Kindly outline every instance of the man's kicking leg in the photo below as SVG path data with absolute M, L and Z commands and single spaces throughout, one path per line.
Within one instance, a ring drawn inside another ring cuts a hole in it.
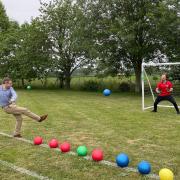
M 39 122 L 41 122 L 45 120 L 46 119 L 48 115 L 46 115 L 40 116 L 32 112 L 28 109 L 23 107 L 15 106 L 14 109 L 14 111 L 18 113 L 23 114 L 26 116 L 27 116 Z
M 11 105 L 5 108 L 4 109 L 5 112 L 12 114 L 24 114 L 24 115 L 29 117 L 39 122 L 40 122 L 44 121 L 47 117 L 49 115 L 46 115 L 40 116 L 32 112 L 26 108 L 24 107 L 20 107 L 16 105 Z
M 11 105 L 5 108 L 4 109 L 5 112 L 9 114 L 13 114 L 14 115 L 16 119 L 16 123 L 14 137 L 21 137 L 20 132 L 22 124 L 22 115 L 28 116 L 29 117 L 37 121 L 37 122 L 41 122 L 45 120 L 46 119 L 48 115 L 39 116 L 32 112 L 26 108 L 17 106 L 18 105 Z

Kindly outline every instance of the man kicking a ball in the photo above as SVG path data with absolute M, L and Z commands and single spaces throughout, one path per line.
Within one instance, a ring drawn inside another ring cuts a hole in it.
M 172 103 L 174 106 L 176 110 L 177 114 L 180 114 L 180 112 L 177 104 L 175 100 L 171 95 L 171 93 L 173 90 L 173 86 L 171 82 L 167 80 L 167 78 L 166 74 L 163 74 L 161 77 L 161 82 L 158 83 L 156 88 L 156 92 L 159 94 L 154 103 L 154 110 L 151 112 L 157 112 L 157 105 L 162 101 L 166 100 Z
M 29 117 L 37 121 L 37 122 L 41 122 L 45 120 L 46 119 L 48 115 L 39 116 L 33 113 L 26 108 L 17 106 L 15 103 L 17 98 L 17 95 L 15 91 L 12 86 L 12 80 L 9 78 L 7 77 L 3 79 L 2 85 L 0 85 L 0 105 L 5 112 L 9 114 L 12 114 L 16 119 L 16 124 L 15 128 L 14 137 L 22 137 L 20 131 L 21 131 L 22 121 L 23 120 L 22 115 L 28 116 Z

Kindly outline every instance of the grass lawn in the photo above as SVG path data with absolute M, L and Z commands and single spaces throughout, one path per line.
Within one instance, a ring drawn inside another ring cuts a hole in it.
M 18 93 L 19 97 L 18 104 L 27 107 L 31 110 L 39 114 L 48 113 L 49 117 L 47 121 L 42 123 L 38 123 L 28 118 L 24 117 L 22 133 L 24 138 L 32 140 L 35 136 L 39 135 L 43 137 L 46 144 L 52 138 L 57 138 L 60 142 L 67 141 L 71 142 L 72 150 L 75 152 L 78 145 L 87 145 L 89 154 L 93 149 L 99 147 L 104 150 L 104 160 L 115 162 L 115 156 L 121 152 L 128 153 L 130 160 L 129 167 L 136 167 L 141 160 L 146 160 L 150 162 L 152 166 L 152 172 L 158 174 L 159 170 L 165 167 L 171 169 L 176 176 L 176 180 L 180 180 L 180 116 L 176 115 L 174 109 L 170 108 L 160 108 L 158 113 L 152 113 L 150 111 L 141 112 L 141 97 L 127 94 L 113 94 L 109 97 L 105 97 L 98 93 L 66 91 L 44 90 L 33 90 L 29 91 L 19 90 Z M 31 170 L 48 177 L 59 180 L 61 179 L 86 180 L 96 179 L 109 180 L 119 179 L 128 180 L 150 179 L 146 177 L 143 177 L 137 173 L 128 173 L 124 170 L 120 168 L 109 167 L 98 163 L 86 160 L 80 157 L 60 153 L 56 151 L 28 144 L 24 142 L 18 141 L 16 139 L 0 136 L 0 160 L 7 161 L 21 167 Z M 14 129 L 15 122 L 14 117 L 1 111 L 0 116 L 1 122 L 0 131 L 10 134 Z M 0 166 L 0 179 L 19 179 L 35 179 L 28 176 L 20 174 L 6 167 Z

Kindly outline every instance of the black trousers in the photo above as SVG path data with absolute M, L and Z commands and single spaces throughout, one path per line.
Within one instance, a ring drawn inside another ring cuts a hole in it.
M 177 112 L 179 112 L 179 109 L 177 104 L 174 98 L 170 95 L 166 96 L 158 96 L 155 101 L 154 104 L 154 111 L 157 111 L 157 105 L 162 101 L 166 100 L 172 103 L 174 106 Z

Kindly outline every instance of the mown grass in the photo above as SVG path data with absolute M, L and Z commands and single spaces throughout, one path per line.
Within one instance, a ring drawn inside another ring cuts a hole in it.
M 152 172 L 157 174 L 161 168 L 166 167 L 173 171 L 177 180 L 180 179 L 180 116 L 176 115 L 174 109 L 160 108 L 158 113 L 153 114 L 149 111 L 141 112 L 141 97 L 136 95 L 114 93 L 109 97 L 105 97 L 100 93 L 50 90 L 33 90 L 29 91 L 19 90 L 19 105 L 24 106 L 39 114 L 48 113 L 49 117 L 47 121 L 42 123 L 37 123 L 25 117 L 23 124 L 22 135 L 26 138 L 31 140 L 37 135 L 41 135 L 46 143 L 52 138 L 57 138 L 60 142 L 69 141 L 72 147 L 72 151 L 76 151 L 77 145 L 87 145 L 89 154 L 93 149 L 99 147 L 104 150 L 105 160 L 111 161 L 115 162 L 115 156 L 121 152 L 128 153 L 130 160 L 129 167 L 136 167 L 141 160 L 146 160 L 150 162 L 152 166 Z M 34 146 L 12 139 L 0 136 L 0 159 L 13 163 L 17 165 L 37 172 L 54 179 L 126 179 L 124 180 L 149 179 L 136 173 L 128 173 L 122 169 L 109 167 L 93 162 L 85 160 L 79 157 L 62 154 L 52 150 Z M 1 122 L 0 131 L 10 133 L 13 131 L 15 121 L 12 116 L 6 114 L 2 111 L 0 115 Z M 5 168 L 0 170 L 0 179 L 5 179 L 12 176 L 12 179 L 17 176 L 17 179 L 22 179 L 25 177 Z

